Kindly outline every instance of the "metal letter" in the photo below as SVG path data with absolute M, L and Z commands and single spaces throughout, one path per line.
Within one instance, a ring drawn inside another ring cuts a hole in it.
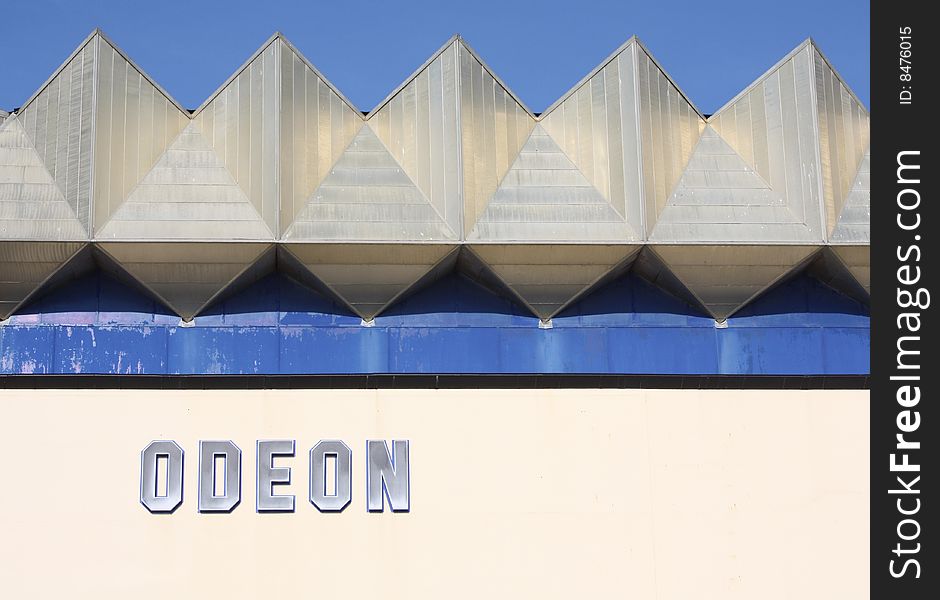
M 274 495 L 273 490 L 274 485 L 281 484 L 289 484 L 291 480 L 291 467 L 273 467 L 274 457 L 282 456 L 293 457 L 295 453 L 294 448 L 294 440 L 258 440 L 257 445 L 257 467 L 256 508 L 257 512 L 294 512 L 294 495 Z
M 183 495 L 183 461 L 184 451 L 173 441 L 153 441 L 141 451 L 141 477 L 140 502 L 152 513 L 171 513 L 182 503 Z M 159 475 L 157 465 L 159 457 L 166 458 L 167 470 L 166 494 L 162 496 L 157 496 Z
M 351 502 L 351 450 L 342 440 L 322 440 L 310 450 L 310 501 L 320 512 L 340 512 Z M 326 489 L 326 464 L 328 455 L 335 457 L 336 466 L 335 479 L 335 493 L 327 496 Z
M 369 512 L 384 512 L 384 498 L 388 497 L 389 507 L 394 512 L 406 512 L 410 510 L 410 485 L 409 440 L 393 440 L 394 459 L 389 453 L 385 440 L 367 440 L 367 507 Z
M 211 512 L 230 512 L 240 503 L 241 463 L 241 451 L 232 441 L 204 441 L 200 440 L 199 445 L 199 480 L 198 511 L 202 513 Z M 216 457 L 224 457 L 224 488 L 219 496 L 215 494 L 216 468 Z

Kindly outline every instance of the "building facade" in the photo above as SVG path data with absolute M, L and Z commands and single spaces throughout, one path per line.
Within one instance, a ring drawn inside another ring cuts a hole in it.
M 287 39 L 276 33 L 198 109 L 183 108 L 101 32 L 94 31 L 26 103 L 0 115 L 0 448 L 8 475 L 0 480 L 0 595 L 7 597 L 183 598 L 196 597 L 503 598 L 866 598 L 869 508 L 869 114 L 811 40 L 806 40 L 713 115 L 703 115 L 637 39 L 632 38 L 543 113 L 533 113 L 459 36 L 450 40 L 372 111 L 356 109 Z M 349 498 L 322 510 L 331 482 Z M 373 460 L 372 448 L 391 448 L 387 461 Z M 315 453 L 328 440 L 334 463 Z
M 869 114 L 811 40 L 805 41 L 713 115 L 703 115 L 638 40 L 633 37 L 542 114 L 532 113 L 459 36 L 449 41 L 372 111 L 359 111 L 283 36 L 276 34 L 196 110 L 184 109 L 103 34 L 96 30 L 23 106 L 0 120 L 0 374 L 368 374 L 373 373 L 866 374 L 868 370 L 869 228 Z

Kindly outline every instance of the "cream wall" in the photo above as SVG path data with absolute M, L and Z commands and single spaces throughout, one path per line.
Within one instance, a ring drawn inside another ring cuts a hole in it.
M 869 394 L 863 391 L 460 390 L 92 391 L 0 391 L 0 598 L 617 598 L 824 599 L 869 597 Z M 367 437 L 411 440 L 412 512 L 371 514 L 365 511 L 364 447 Z M 243 451 L 242 504 L 230 515 L 196 513 L 197 440 L 232 439 Z M 307 452 L 320 438 L 342 438 L 353 450 L 353 502 L 342 514 L 321 514 L 307 501 Z M 172 515 L 152 515 L 138 502 L 140 451 L 151 439 L 175 439 L 185 450 L 184 504 Z M 297 457 L 280 462 L 293 465 L 294 514 L 257 514 L 254 510 L 255 439 L 297 439 Z

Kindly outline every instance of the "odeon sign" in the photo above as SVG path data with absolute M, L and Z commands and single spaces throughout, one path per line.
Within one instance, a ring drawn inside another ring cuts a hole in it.
M 241 502 L 242 461 L 240 448 L 230 440 L 200 440 L 198 454 L 198 512 L 203 513 L 227 513 L 233 511 Z M 384 440 L 367 440 L 366 445 L 366 471 L 365 475 L 366 507 L 369 512 L 384 512 L 386 499 L 392 512 L 408 512 L 410 508 L 409 440 L 393 440 L 391 451 Z M 147 445 L 141 452 L 140 502 L 152 513 L 173 513 L 183 502 L 184 450 L 173 440 L 156 440 Z M 352 501 L 352 451 L 342 440 L 321 440 L 309 450 L 309 500 L 320 512 L 342 512 Z M 291 484 L 291 466 L 275 466 L 275 460 L 295 457 L 295 440 L 258 440 L 256 444 L 256 495 L 255 504 L 257 512 L 295 512 L 295 495 L 275 493 L 277 487 Z

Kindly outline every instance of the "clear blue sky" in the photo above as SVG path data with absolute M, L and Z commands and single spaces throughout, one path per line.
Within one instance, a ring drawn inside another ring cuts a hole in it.
M 869 2 L 855 0 L 642 1 L 472 0 L 331 2 L 154 0 L 147 2 L 91 0 L 29 0 L 0 8 L 0 109 L 20 107 L 94 27 L 99 27 L 184 106 L 196 108 L 275 31 L 282 31 L 360 110 L 370 110 L 453 34 L 460 33 L 506 83 L 536 112 L 543 110 L 634 33 L 705 114 L 713 112 L 803 40 L 811 35 L 856 94 L 869 106 Z

